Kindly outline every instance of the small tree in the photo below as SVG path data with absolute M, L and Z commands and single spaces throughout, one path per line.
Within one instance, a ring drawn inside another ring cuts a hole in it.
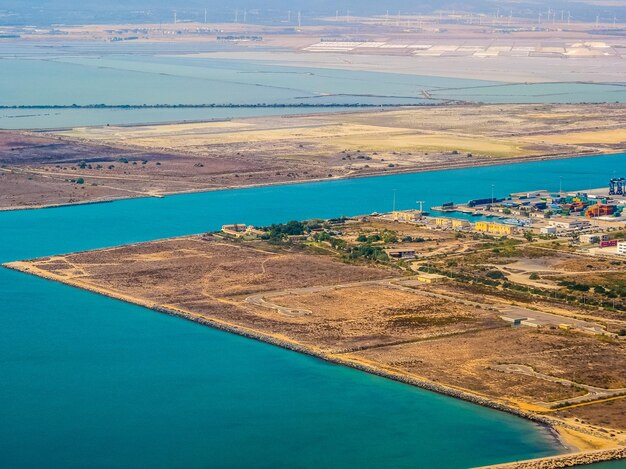
M 398 240 L 396 233 L 392 231 L 385 231 L 382 236 L 382 239 L 384 243 L 396 243 Z

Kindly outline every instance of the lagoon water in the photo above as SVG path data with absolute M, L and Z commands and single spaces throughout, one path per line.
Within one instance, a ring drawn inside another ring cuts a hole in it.
M 1 321 L 0 360 L 0 421 L 0 466 L 7 467 L 383 467 L 422 467 L 459 468 L 554 454 L 562 450 L 545 431 L 525 420 L 307 357 L 83 291 L 0 268 Z M 395 189 L 398 208 L 412 208 L 420 198 L 433 205 L 452 200 L 461 201 L 489 194 L 494 183 L 497 196 L 530 189 L 556 189 L 562 176 L 564 189 L 599 187 L 626 167 L 626 154 L 481 168 L 181 195 L 157 199 L 138 199 L 99 204 L 30 211 L 0 212 L 0 262 L 213 230 L 228 222 L 259 224 L 305 218 L 350 215 L 389 210 Z
M 110 47 L 97 53 L 73 55 L 57 47 L 46 54 L 16 55 L 9 50 L 0 52 L 0 105 L 85 105 L 100 104 L 121 105 L 162 104 L 256 104 L 261 103 L 306 104 L 422 104 L 427 102 L 421 93 L 427 89 L 435 98 L 500 103 L 504 102 L 517 103 L 626 102 L 626 85 L 597 83 L 514 84 L 502 82 L 373 72 L 282 66 L 259 62 L 200 58 L 196 56 L 151 55 L 140 49 L 138 54 L 132 54 L 128 48 L 125 54 L 113 53 L 116 48 Z M 77 109 L 0 109 L 0 128 L 47 128 L 75 126 L 195 120 L 317 111 L 313 109 L 278 109 Z

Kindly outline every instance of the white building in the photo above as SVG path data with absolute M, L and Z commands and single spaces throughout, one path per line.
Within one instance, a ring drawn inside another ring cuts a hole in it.
M 609 238 L 607 234 L 584 234 L 580 236 L 580 238 L 581 243 L 588 244 L 600 243 L 600 241 L 607 241 Z
M 575 219 L 573 220 L 562 220 L 564 221 L 551 220 L 549 223 L 550 226 L 553 226 L 559 229 L 568 230 L 580 230 L 585 228 L 589 228 L 591 226 L 589 221 L 582 219 Z
M 619 255 L 626 256 L 626 242 L 618 242 L 617 247 L 617 254 Z

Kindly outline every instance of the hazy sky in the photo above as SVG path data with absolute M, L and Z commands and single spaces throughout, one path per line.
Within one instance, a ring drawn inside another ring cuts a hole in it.
M 152 21 L 165 21 L 170 17 L 172 10 L 177 9 L 181 20 L 197 20 L 204 15 L 204 8 L 208 9 L 210 21 L 229 21 L 237 9 L 248 9 L 250 21 L 270 22 L 279 18 L 283 12 L 300 10 L 310 16 L 334 14 L 338 9 L 342 15 L 349 9 L 353 15 L 384 14 L 388 9 L 391 15 L 398 12 L 424 14 L 440 9 L 448 10 L 452 9 L 488 13 L 495 12 L 499 7 L 501 12 L 513 10 L 515 15 L 532 17 L 540 11 L 555 10 L 571 11 L 576 20 L 594 21 L 597 14 L 608 20 L 615 16 L 626 20 L 626 1 L 587 0 L 591 5 L 569 0 L 359 0 L 81 0 L 0 0 L 0 24 L 36 24 L 127 21 L 147 22 Z

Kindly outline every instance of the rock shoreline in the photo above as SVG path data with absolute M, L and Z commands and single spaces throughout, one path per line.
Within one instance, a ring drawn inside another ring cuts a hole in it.
M 622 459 L 626 458 L 626 447 L 619 447 L 610 449 L 590 451 L 557 456 L 504 464 L 485 466 L 480 469 L 555 469 L 583 465 L 587 465 Z

